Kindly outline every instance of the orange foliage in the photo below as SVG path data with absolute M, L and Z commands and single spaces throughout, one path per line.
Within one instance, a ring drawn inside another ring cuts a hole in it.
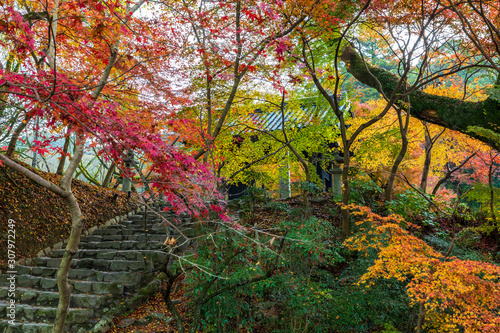
M 498 310 L 500 302 L 500 267 L 487 263 L 469 260 L 462 260 L 455 257 L 448 257 L 440 253 L 402 227 L 406 224 L 403 219 L 396 216 L 382 217 L 372 212 L 367 207 L 356 207 L 355 215 L 360 216 L 361 232 L 346 240 L 345 244 L 348 248 L 366 253 L 370 248 L 379 250 L 378 258 L 358 282 L 369 286 L 374 284 L 374 280 L 380 278 L 388 279 L 393 278 L 406 283 L 407 294 L 414 303 L 424 303 L 426 314 L 424 325 L 431 332 L 458 332 L 462 330 L 466 332 L 498 332 L 500 321 Z

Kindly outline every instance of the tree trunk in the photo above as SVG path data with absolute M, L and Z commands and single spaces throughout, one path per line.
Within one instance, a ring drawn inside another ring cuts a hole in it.
M 9 142 L 9 144 L 5 155 L 10 158 L 13 156 L 20 133 L 25 129 L 31 119 L 31 116 L 26 116 L 24 120 L 19 125 L 15 130 Z
M 432 192 L 432 195 L 436 195 L 441 185 L 445 183 L 452 175 L 455 172 L 459 170 L 471 159 L 477 154 L 475 151 L 474 153 L 467 157 L 461 164 L 456 167 L 452 169 L 450 169 L 449 164 L 448 162 L 446 165 L 448 169 L 444 177 L 441 178 L 437 183 L 434 188 Z
M 426 313 L 425 310 L 425 306 L 424 302 L 420 302 L 419 306 L 419 310 L 417 326 L 417 333 L 422 333 L 422 330 L 425 318 Z
M 68 283 L 68 275 L 72 260 L 77 251 L 83 225 L 83 219 L 79 205 L 71 191 L 71 185 L 74 173 L 83 156 L 85 142 L 83 136 L 79 136 L 76 140 L 75 145 L 75 153 L 61 181 L 61 187 L 68 195 L 64 198 L 71 214 L 72 221 L 72 225 L 68 243 L 57 273 L 57 282 L 59 294 L 59 301 L 56 315 L 56 319 L 53 328 L 53 333 L 63 333 L 65 321 L 68 313 L 71 292 L 72 288 Z
M 392 166 L 388 181 L 387 186 L 384 197 L 385 201 L 390 201 L 392 197 L 393 189 L 394 182 L 398 168 L 405 156 L 407 151 L 408 146 L 407 131 L 408 130 L 410 113 L 407 111 L 405 122 L 403 123 L 402 115 L 402 111 L 398 107 L 397 111 L 398 119 L 402 141 L 402 145 L 399 153 Z
M 425 131 L 424 144 L 424 148 L 425 158 L 422 173 L 420 188 L 423 193 L 426 193 L 428 178 L 429 173 L 430 169 L 431 161 L 432 156 L 431 156 L 433 144 L 432 146 L 432 140 L 428 131 Z
M 72 225 L 69 239 L 61 263 L 57 272 L 57 282 L 59 294 L 59 300 L 53 332 L 64 333 L 64 325 L 68 312 L 71 297 L 72 287 L 68 282 L 68 275 L 72 260 L 77 252 L 81 234 L 83 227 L 83 220 L 80 208 L 73 193 L 69 192 L 69 195 L 65 199 L 67 205 L 71 213 Z
M 68 151 L 70 140 L 69 131 L 69 127 L 66 134 L 64 145 L 63 148 L 63 153 L 59 162 L 57 169 L 56 174 L 61 175 L 63 174 L 66 158 L 66 155 Z
M 292 152 L 299 161 L 301 164 L 304 170 L 306 178 L 306 182 L 310 184 L 311 180 L 310 171 L 308 163 L 298 152 L 290 143 L 287 143 L 287 145 Z M 308 198 L 308 192 L 306 189 L 302 189 L 302 197 L 304 206 L 305 214 L 307 218 L 310 217 L 311 213 L 310 206 Z M 286 137 L 286 133 L 285 136 L 285 140 L 288 141 Z
M 494 208 L 494 197 L 493 178 L 493 172 L 494 174 L 493 167 L 493 159 L 491 159 L 489 168 L 488 179 L 488 183 L 490 191 L 490 200 L 489 204 L 491 213 L 491 218 L 494 220 L 492 221 L 496 221 L 496 218 Z
M 33 172 L 5 156 L 0 154 L 0 159 L 4 165 L 11 168 L 24 175 L 38 184 L 61 197 L 65 201 L 69 208 L 72 220 L 72 226 L 67 247 L 60 265 L 57 275 L 57 281 L 60 299 L 56 316 L 56 320 L 52 329 L 52 333 L 60 333 L 64 332 L 64 324 L 67 316 L 71 291 L 72 287 L 68 283 L 68 274 L 72 259 L 76 253 L 83 225 L 81 211 L 77 202 L 71 190 L 71 175 L 74 175 L 75 167 L 73 164 L 78 164 L 82 157 L 84 144 L 82 142 L 79 146 L 76 154 L 63 178 L 60 186 L 50 182 Z
M 109 168 L 106 174 L 102 184 L 102 187 L 106 187 L 105 188 L 109 187 L 111 180 L 114 173 L 115 167 L 115 165 L 113 161 Z
M 166 287 L 162 288 L 162 295 L 163 299 L 175 321 L 178 333 L 185 333 L 184 326 L 184 322 L 176 308 L 171 299 L 172 287 L 174 283 L 178 276 L 179 275 L 174 275 L 170 272 L 167 271 L 166 273 L 168 277 L 167 284 L 166 282 Z M 168 270 L 168 268 L 165 269 Z
M 350 203 L 350 185 L 348 176 L 350 163 L 349 147 L 347 145 L 347 151 L 348 152 L 344 151 L 344 162 L 342 174 L 342 182 L 344 186 L 344 190 L 342 196 L 342 204 L 345 206 L 341 209 L 342 221 L 342 230 L 343 236 L 347 238 L 350 233 L 350 212 L 348 208 L 343 208 Z

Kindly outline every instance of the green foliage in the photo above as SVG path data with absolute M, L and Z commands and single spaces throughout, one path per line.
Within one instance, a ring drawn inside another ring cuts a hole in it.
M 488 94 L 490 98 L 494 99 L 495 101 L 500 102 L 500 90 L 498 86 L 493 86 L 495 87 L 486 88 L 485 90 L 486 94 Z
M 185 280 L 189 287 L 191 306 L 196 307 L 198 298 L 206 293 L 204 297 L 209 296 L 218 290 L 264 275 L 274 260 L 275 254 L 264 246 L 258 246 L 254 234 L 237 233 L 223 225 L 218 225 L 217 232 L 209 234 L 209 227 L 198 232 L 207 235 L 199 240 L 196 253 L 197 254 L 175 264 L 184 267 L 193 267 L 186 274 Z M 208 299 L 202 307 L 201 318 L 201 324 L 205 332 L 222 332 L 222 326 L 231 331 L 237 331 L 241 329 L 248 329 L 252 326 L 255 319 L 255 304 L 247 300 L 259 296 L 259 290 L 254 288 L 257 284 L 249 284 L 220 294 Z M 259 239 L 264 242 L 268 242 L 270 237 Z
M 438 232 L 438 233 L 425 236 L 424 239 L 427 243 L 435 249 L 443 253 L 447 251 L 450 247 L 451 243 L 451 239 L 449 235 L 447 233 L 443 232 Z
M 473 222 L 475 218 L 475 216 L 472 211 L 470 207 L 465 203 L 459 203 L 456 208 L 453 215 L 453 218 L 463 225 L 467 225 Z
M 373 180 L 369 179 L 368 180 L 356 178 L 356 179 L 351 180 L 350 184 L 351 188 L 351 198 L 352 202 L 358 204 L 371 207 L 373 209 L 379 206 L 379 199 L 383 192 L 382 188 L 379 187 Z
M 456 234 L 456 242 L 457 246 L 463 247 L 466 248 L 472 248 L 476 246 L 480 240 L 481 237 L 480 234 L 476 228 L 465 228 Z
M 497 211 L 498 207 L 498 198 L 500 195 L 500 188 L 493 186 L 491 189 L 488 184 L 476 183 L 473 187 L 473 189 L 466 194 L 465 199 L 476 202 L 480 204 L 481 209 L 485 210 L 491 214 L 490 208 L 491 194 L 492 190 L 494 195 L 494 200 L 493 204 L 495 212 Z
M 315 194 L 319 194 L 322 190 L 322 188 L 315 183 L 314 182 L 300 181 L 296 181 L 291 183 L 291 187 L 293 191 L 307 192 L 308 193 Z
M 343 257 L 339 254 L 340 238 L 339 230 L 335 228 L 327 221 L 312 217 L 307 220 L 302 220 L 282 221 L 280 225 L 280 230 L 288 230 L 287 237 L 290 241 L 288 249 L 287 247 L 288 268 L 298 264 L 302 267 L 306 264 L 313 265 L 313 262 L 320 261 L 329 263 L 336 262 L 343 262 Z
M 400 333 L 392 324 L 386 323 L 383 325 L 384 329 L 383 328 L 382 333 Z
M 273 200 L 274 201 L 269 201 L 264 204 L 263 207 L 264 210 L 276 212 L 290 212 L 290 208 L 288 204 L 284 202 L 275 201 Z
M 425 226 L 436 227 L 437 225 L 435 214 L 429 209 L 429 202 L 418 193 L 411 189 L 396 195 L 395 196 L 394 200 L 386 202 L 387 209 L 392 213 L 400 215 L 406 220 L 415 222 Z
M 245 216 L 250 216 L 252 220 L 253 220 L 258 203 L 262 203 L 267 202 L 267 198 L 269 198 L 269 194 L 268 194 L 266 189 L 264 188 L 254 186 L 250 186 L 245 190 L 244 194 L 238 201 L 237 205 L 240 209 L 241 214 Z
M 466 131 L 472 134 L 486 139 L 490 142 L 494 144 L 499 144 L 500 142 L 500 134 L 496 132 L 493 130 L 477 126 L 469 126 Z
M 375 287 L 367 288 L 354 284 L 373 262 L 374 258 L 356 257 L 342 245 L 341 231 L 327 221 L 313 217 L 306 220 L 285 220 L 279 226 L 279 230 L 287 230 L 287 239 L 280 261 L 280 267 L 271 278 L 215 297 L 204 306 L 203 319 L 203 329 L 208 332 L 220 332 L 222 326 L 231 331 L 245 330 L 251 331 L 257 323 L 268 332 L 281 333 L 292 332 L 370 332 L 384 327 L 386 332 L 396 333 L 410 331 L 415 327 L 415 309 L 411 308 L 402 282 L 381 280 Z M 213 261 L 220 262 L 224 260 L 224 253 L 228 254 L 239 248 L 247 249 L 225 271 L 224 280 L 219 280 L 217 287 L 244 280 L 261 273 L 272 255 L 265 250 L 252 245 L 247 238 L 223 233 L 215 236 L 198 251 L 197 262 L 204 267 L 213 267 Z M 200 292 L 204 282 L 211 278 L 210 274 L 198 271 L 187 276 L 193 293 Z
M 481 210 L 487 213 L 489 217 L 485 220 L 487 221 L 477 228 L 483 232 L 489 234 L 494 231 L 500 229 L 500 224 L 498 220 L 494 218 L 500 214 L 500 208 L 498 203 L 500 194 L 500 188 L 494 186 L 492 187 L 486 184 L 477 183 L 470 192 L 467 192 L 466 199 L 480 204 Z M 491 211 L 491 207 L 492 193 L 493 195 L 493 212 Z

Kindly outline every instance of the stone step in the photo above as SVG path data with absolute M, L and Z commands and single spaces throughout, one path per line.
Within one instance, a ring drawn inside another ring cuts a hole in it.
M 15 298 L 17 302 L 25 304 L 41 306 L 50 306 L 57 307 L 59 300 L 59 293 L 54 291 L 45 291 L 29 288 L 17 288 Z M 102 295 L 86 294 L 72 293 L 70 300 L 70 307 L 75 308 L 84 308 L 101 309 L 106 306 L 106 302 L 109 298 L 108 294 Z M 7 298 L 8 294 L 8 289 L 4 288 L 0 288 L 0 298 Z
M 101 272 L 97 271 L 93 277 L 93 280 L 83 280 L 75 279 L 70 277 L 70 284 L 74 285 L 75 292 L 98 294 L 114 294 L 119 291 L 130 290 L 140 283 L 141 278 L 141 274 L 129 272 Z M 44 290 L 57 290 L 57 280 L 53 277 L 48 277 L 27 275 L 23 274 L 24 275 L 18 275 L 16 281 L 16 287 L 25 288 L 34 288 Z M 2 280 L 2 286 L 7 286 L 8 282 Z
M 12 325 L 6 320 L 0 320 L 0 331 L 6 333 L 51 333 L 52 329 L 52 324 L 44 323 L 24 322 L 20 322 L 16 321 L 14 325 Z
M 169 218 L 165 218 L 157 217 L 159 218 L 154 218 L 148 219 L 145 223 L 144 220 L 125 220 L 121 221 L 117 224 L 115 225 L 132 226 L 140 226 L 156 224 L 167 224 L 165 225 L 174 224 L 179 225 L 188 224 L 192 223 L 192 219 L 178 218 L 179 217 Z
M 118 228 L 123 227 L 127 228 L 132 227 L 140 227 L 144 228 L 144 225 L 146 225 L 142 222 L 138 223 L 137 221 L 124 220 L 119 222 L 117 223 L 119 224 L 113 225 L 113 227 Z M 146 224 L 147 227 L 151 227 L 152 225 L 164 222 L 164 221 L 159 220 L 155 220 L 153 221 L 148 221 Z
M 146 250 L 146 243 L 143 241 L 106 241 L 104 242 L 82 242 L 79 244 L 79 248 L 84 249 L 104 249 L 125 250 Z M 158 241 L 149 241 L 147 249 L 152 250 L 157 250 L 161 248 L 163 244 Z
M 128 221 L 122 221 L 118 224 L 112 225 L 102 229 L 98 229 L 94 231 L 93 235 L 107 235 L 130 234 L 130 233 L 126 231 L 132 230 L 138 233 L 144 233 L 144 224 L 135 224 Z M 151 233 L 153 231 L 158 231 L 163 233 L 171 229 L 175 230 L 175 228 L 182 229 L 190 228 L 194 228 L 194 223 L 189 222 L 177 223 L 172 221 L 172 223 L 161 221 L 160 222 L 148 223 L 146 226 L 146 230 Z M 127 233 L 121 233 L 118 231 L 124 231 Z
M 145 257 L 147 261 L 159 261 L 163 262 L 168 256 L 165 252 L 158 250 L 121 250 L 121 251 L 102 249 L 79 249 L 74 258 L 96 259 L 119 260 L 126 260 L 139 261 L 144 260 Z M 64 249 L 61 249 L 52 251 L 51 256 L 53 258 L 62 258 L 65 251 Z
M 136 222 L 140 223 L 144 223 L 145 219 L 144 215 L 142 214 L 135 214 L 137 215 L 132 215 L 127 218 L 128 221 Z M 146 221 L 151 222 L 149 221 L 156 220 L 161 220 L 161 217 L 153 213 L 149 213 L 147 216 Z
M 137 224 L 130 221 L 122 221 L 115 225 L 111 225 L 105 229 L 108 230 L 133 230 L 139 233 L 143 233 L 145 228 L 144 229 L 144 224 Z M 149 232 L 153 230 L 157 230 L 165 233 L 169 229 L 174 229 L 169 222 L 161 221 L 157 222 L 147 223 L 146 226 L 146 230 Z M 181 223 L 177 224 L 175 223 L 171 223 L 178 228 L 189 225 L 188 223 Z M 100 230 L 106 230 L 103 229 L 97 229 Z
M 70 310 L 65 331 L 75 332 L 83 330 L 89 331 L 103 313 L 103 309 L 114 307 L 124 298 L 135 294 L 143 284 L 144 272 L 154 270 L 154 265 L 161 266 L 169 256 L 164 250 L 163 243 L 167 237 L 175 237 L 179 245 L 187 240 L 175 229 L 181 230 L 188 237 L 194 237 L 194 223 L 189 215 L 176 215 L 170 212 L 161 212 L 161 217 L 152 212 L 134 214 L 115 224 L 96 230 L 90 235 L 82 237 L 78 251 L 74 257 L 69 274 L 70 283 L 73 287 L 70 303 Z M 30 259 L 26 264 L 16 266 L 16 326 L 8 325 L 6 320 L 0 321 L 0 332 L 49 332 L 54 319 L 59 299 L 56 276 L 66 244 L 63 244 L 63 248 L 52 252 L 49 256 Z M 0 300 L 4 299 L 8 300 L 9 282 L 5 277 L 0 275 Z M 0 320 L 6 319 L 8 302 L 4 301 L 0 303 Z M 182 247 L 174 248 L 174 251 L 180 251 L 190 243 L 186 242 Z M 146 250 L 146 238 L 148 245 Z
M 22 318 L 25 320 L 35 322 L 53 322 L 56 316 L 57 307 L 36 306 L 23 304 L 16 304 L 15 311 L 16 318 Z M 73 324 L 82 324 L 94 319 L 94 309 L 84 308 L 69 308 L 68 315 L 66 319 L 66 324 L 70 325 Z M 6 316 L 8 303 L 0 300 L 0 316 L 4 319 Z
M 157 219 L 159 218 L 158 214 L 164 218 L 171 220 L 177 219 L 178 220 L 182 219 L 183 220 L 191 220 L 192 216 L 188 214 L 180 214 L 178 215 L 174 213 L 170 212 L 161 211 L 160 213 L 156 213 L 150 212 L 147 213 L 147 219 Z M 127 219 L 129 220 L 136 221 L 144 221 L 144 217 L 145 213 L 142 212 L 137 214 L 129 216 Z
M 118 260 L 85 258 L 83 259 L 73 259 L 71 263 L 71 270 L 76 269 L 88 269 L 110 271 L 138 271 L 142 272 L 153 268 L 153 264 L 152 260 L 144 262 L 144 260 Z M 29 274 L 47 276 L 52 274 L 49 273 L 44 275 L 40 268 L 54 269 L 58 269 L 62 258 L 38 257 L 33 259 L 35 267 L 29 266 L 21 266 L 16 267 L 17 274 Z
M 30 275 L 36 277 L 55 277 L 58 269 L 57 267 L 26 266 L 16 266 L 17 272 L 16 279 L 22 276 Z M 98 270 L 90 269 L 70 269 L 67 276 L 71 279 L 84 280 L 94 280 L 97 275 Z M 5 286 L 8 282 L 6 281 L 2 281 Z M 39 260 L 36 257 L 35 260 Z
M 136 241 L 146 241 L 146 234 L 136 234 L 134 235 L 94 235 L 86 236 L 81 239 L 81 242 L 95 242 L 116 241 L 125 241 L 129 240 Z M 166 238 L 166 234 L 148 233 L 147 237 L 148 241 L 156 241 L 163 242 Z
M 127 235 L 125 236 L 132 235 L 143 234 L 145 233 L 144 229 L 140 227 L 134 228 L 127 228 L 119 226 L 122 228 L 113 228 L 99 229 L 95 230 L 91 236 L 99 235 L 100 236 L 108 236 Z M 160 234 L 165 235 L 169 229 L 163 228 L 164 229 L 156 228 L 151 227 L 147 229 L 148 234 Z

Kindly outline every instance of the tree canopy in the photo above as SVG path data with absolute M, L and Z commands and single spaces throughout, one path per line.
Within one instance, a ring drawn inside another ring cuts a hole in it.
M 470 311 L 498 322 L 497 293 L 488 297 L 487 290 L 498 285 L 498 268 L 445 256 L 399 225 L 362 209 L 371 227 L 353 227 L 350 213 L 361 183 L 374 192 L 362 200 L 379 202 L 387 214 L 398 211 L 405 216 L 404 199 L 421 208 L 426 205 L 446 217 L 454 216 L 462 199 L 480 206 L 489 218 L 483 226 L 500 245 L 497 202 L 500 140 L 500 18 L 497 0 L 360 1 L 320 0 L 151 1 L 141 0 L 3 0 L 0 5 L 0 166 L 12 168 L 65 200 L 72 217 L 72 231 L 58 277 L 60 300 L 54 332 L 63 332 L 72 287 L 68 282 L 68 272 L 77 250 L 85 218 L 72 191 L 72 180 L 79 176 L 106 187 L 111 185 L 128 192 L 139 192 L 144 206 L 155 200 L 166 202 L 177 213 L 188 213 L 201 220 L 215 213 L 227 232 L 246 229 L 228 217 L 224 191 L 226 184 L 257 181 L 271 189 L 290 179 L 298 184 L 296 192 L 303 198 L 305 215 L 310 216 L 309 197 L 327 176 L 334 182 L 334 170 L 340 170 L 342 195 L 338 208 L 345 248 L 354 251 L 377 250 L 380 257 L 360 281 L 388 276 L 407 283 L 408 296 L 422 307 L 418 325 L 422 330 L 424 318 L 435 318 L 448 311 Z M 477 285 L 480 295 L 447 294 L 438 286 L 458 278 L 465 284 L 478 280 L 463 270 L 467 266 L 477 275 L 486 275 Z M 59 158 L 58 173 L 63 174 L 59 184 L 46 180 L 18 161 L 29 161 L 39 167 L 39 155 L 50 170 L 47 158 Z M 466 328 L 479 326 L 479 320 L 453 319 L 451 314 L 435 325 Z M 229 262 L 243 252 L 228 241 Z M 87 156 L 99 162 L 98 172 L 91 172 Z M 273 115 L 273 127 L 262 123 L 263 114 Z M 380 241 L 375 237 L 387 231 L 395 234 Z M 484 307 L 470 305 L 484 295 Z M 370 245 L 363 236 L 376 234 Z M 271 277 L 273 270 L 266 270 L 262 279 Z M 455 226 L 450 252 L 455 242 Z M 401 263 L 405 255 L 413 257 Z M 271 266 L 278 267 L 277 257 Z

